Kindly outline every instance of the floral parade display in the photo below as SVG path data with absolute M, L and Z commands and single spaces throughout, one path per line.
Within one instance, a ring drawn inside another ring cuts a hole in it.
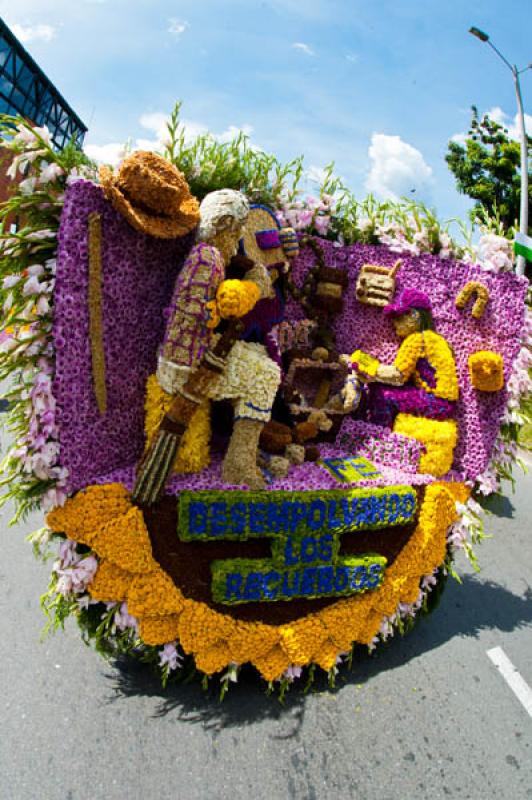
M 488 230 L 476 249 L 458 245 L 430 212 L 408 207 L 384 210 L 371 200 L 358 205 L 328 172 L 319 197 L 305 197 L 297 187 L 299 167 L 269 162 L 265 173 L 242 141 L 222 146 L 203 134 L 191 150 L 180 135 L 175 111 L 169 125 L 170 140 L 163 154 L 139 152 L 127 155 L 118 169 L 99 169 L 71 144 L 58 153 L 45 130 L 8 116 L 0 120 L 12 193 L 1 212 L 0 252 L 2 317 L 0 375 L 6 386 L 9 449 L 3 460 L 2 501 L 14 500 L 16 521 L 35 509 L 46 514 L 46 526 L 30 536 L 36 555 L 55 554 L 49 586 L 41 601 L 53 629 L 74 616 L 84 637 L 106 656 L 124 655 L 151 664 L 165 682 L 196 671 L 205 683 L 218 680 L 222 695 L 246 663 L 282 695 L 296 679 L 323 669 L 332 681 L 342 661 L 351 663 L 360 645 L 371 650 L 433 608 L 460 548 L 476 564 L 474 546 L 483 538 L 482 498 L 498 490 L 516 462 L 519 431 L 528 420 L 532 334 L 526 279 L 511 272 L 511 248 Z M 230 158 L 241 165 L 238 180 L 229 168 Z

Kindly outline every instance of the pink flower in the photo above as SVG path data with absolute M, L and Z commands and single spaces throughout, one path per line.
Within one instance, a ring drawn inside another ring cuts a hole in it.
M 316 230 L 320 236 L 325 236 L 327 233 L 330 226 L 331 218 L 325 215 L 317 215 L 314 220 L 314 226 Z
M 126 602 L 123 602 L 114 615 L 114 624 L 119 631 L 123 632 L 130 629 L 134 631 L 138 634 L 138 620 L 133 616 L 129 614 Z
M 183 656 L 177 651 L 177 643 L 176 641 L 165 644 L 159 654 L 159 664 L 163 667 L 167 665 L 170 672 L 182 666 Z
M 61 488 L 57 487 L 53 487 L 45 491 L 41 500 L 41 507 L 44 511 L 48 511 L 54 508 L 63 506 L 67 498 L 67 493 Z
M 291 683 L 295 680 L 301 677 L 303 671 L 303 667 L 296 665 L 290 665 L 282 674 L 279 679 L 280 680 L 286 679 Z
M 295 226 L 296 230 L 302 230 L 310 226 L 312 222 L 313 214 L 311 210 L 303 210 L 299 212 Z

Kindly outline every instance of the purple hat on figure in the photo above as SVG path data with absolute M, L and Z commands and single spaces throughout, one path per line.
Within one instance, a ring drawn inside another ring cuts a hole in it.
M 412 309 L 421 309 L 431 311 L 431 303 L 429 298 L 425 293 L 414 288 L 406 288 L 399 293 L 395 300 L 384 307 L 383 310 L 384 314 L 392 316 L 399 316 L 406 313 Z

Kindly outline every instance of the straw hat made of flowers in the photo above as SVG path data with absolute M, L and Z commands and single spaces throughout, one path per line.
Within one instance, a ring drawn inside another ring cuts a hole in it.
M 185 177 L 174 165 L 158 154 L 147 151 L 138 151 L 124 159 L 116 175 L 108 167 L 102 166 L 100 170 L 100 180 L 106 197 L 117 211 L 136 229 L 141 232 L 157 238 L 168 239 L 181 237 L 196 227 L 199 221 L 199 203 L 191 193 Z
M 294 255 L 285 248 L 283 235 L 290 231 L 295 236 L 294 232 L 289 229 L 282 229 L 273 211 L 266 206 L 258 204 L 252 204 L 244 229 L 242 241 L 242 249 L 247 257 L 268 267 L 286 262 L 288 256 Z

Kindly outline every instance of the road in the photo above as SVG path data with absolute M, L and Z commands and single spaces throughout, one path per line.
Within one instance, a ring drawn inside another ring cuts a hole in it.
M 500 505 L 488 524 L 494 537 L 478 549 L 482 572 L 476 576 L 461 558 L 462 585 L 450 580 L 439 608 L 404 639 L 398 638 L 376 656 L 362 656 L 350 673 L 343 673 L 334 692 L 321 685 L 306 695 L 296 689 L 289 694 L 284 706 L 265 696 L 257 680 L 245 675 L 222 704 L 195 685 L 173 688 L 166 694 L 142 669 L 117 670 L 83 645 L 73 624 L 63 633 L 39 642 L 43 622 L 37 597 L 45 588 L 49 568 L 34 561 L 23 534 L 40 524 L 38 517 L 17 528 L 7 528 L 8 508 L 1 516 L 0 604 L 1 678 L 0 799 L 7 800 L 143 800 L 147 798 L 189 800 L 255 800 L 345 798 L 385 800 L 429 798 L 532 798 L 532 718 L 486 654 L 500 646 L 527 684 L 532 688 L 532 530 L 532 479 L 520 477 L 516 494 Z

